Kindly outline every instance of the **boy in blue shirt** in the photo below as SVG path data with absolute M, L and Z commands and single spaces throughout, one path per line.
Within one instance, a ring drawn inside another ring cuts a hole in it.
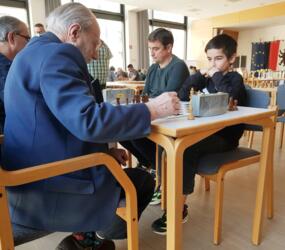
M 202 69 L 195 74 L 189 76 L 182 86 L 178 93 L 179 98 L 183 101 L 189 101 L 189 92 L 192 87 L 196 91 L 201 91 L 205 93 L 211 93 L 224 92 L 229 94 L 234 100 L 238 100 L 238 104 L 241 106 L 245 105 L 246 99 L 246 94 L 242 76 L 238 73 L 231 70 L 232 64 L 234 63 L 236 56 L 237 43 L 233 38 L 225 34 L 217 35 L 208 42 L 205 48 L 205 52 L 207 56 L 210 68 Z M 195 144 L 186 149 L 183 156 L 183 185 L 184 203 L 185 203 L 187 196 L 193 192 L 195 176 L 199 160 L 205 155 L 211 153 L 225 152 L 233 149 L 238 146 L 240 137 L 242 136 L 244 129 L 243 125 L 239 124 L 225 128 Z M 166 234 L 166 213 L 165 211 L 162 217 L 153 222 L 152 228 L 155 233 L 162 234 Z M 188 214 L 187 209 L 187 205 L 184 204 L 183 213 L 183 222 L 187 221 Z

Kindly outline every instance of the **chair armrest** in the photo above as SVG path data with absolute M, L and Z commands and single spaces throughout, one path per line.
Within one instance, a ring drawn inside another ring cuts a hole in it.
M 45 164 L 39 165 L 18 170 L 8 171 L 0 168 L 0 186 L 15 186 L 29 183 L 60 175 L 100 165 L 105 165 L 110 171 L 122 186 L 124 186 L 124 182 L 128 183 L 129 182 L 131 183 L 129 179 L 125 173 L 122 168 L 113 157 L 105 153 L 95 153 L 91 154 L 68 159 Z
M 106 166 L 121 186 L 125 192 L 126 202 L 125 213 L 120 214 L 128 223 L 128 235 L 132 235 L 131 240 L 128 240 L 128 244 L 136 246 L 138 245 L 137 227 L 138 218 L 137 220 L 137 197 L 136 190 L 132 182 L 117 161 L 111 156 L 105 153 L 94 153 L 92 154 L 86 155 L 60 161 L 44 164 L 23 169 L 10 171 L 4 170 L 0 167 L 0 204 L 1 218 L 2 220 L 0 226 L 0 249 L 14 249 L 12 230 L 9 214 L 7 198 L 5 190 L 6 187 L 16 186 L 33 182 L 60 175 L 84 169 L 101 165 Z M 2 140 L 1 135 L 0 140 Z

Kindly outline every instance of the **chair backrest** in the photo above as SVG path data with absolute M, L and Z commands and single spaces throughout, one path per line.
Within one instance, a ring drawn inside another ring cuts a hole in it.
M 270 97 L 269 92 L 264 91 L 250 88 L 248 85 L 246 88 L 247 101 L 246 106 L 250 107 L 259 108 L 268 108 L 268 107 L 270 103 Z M 245 125 L 245 129 L 247 130 L 254 131 L 262 131 L 262 127 L 261 126 L 253 125 Z
M 277 107 L 278 105 L 279 114 L 281 114 L 285 112 L 285 85 L 283 84 L 284 85 L 279 85 L 277 89 L 277 94 L 276 99 Z
M 246 88 L 247 101 L 246 106 L 250 107 L 259 108 L 268 108 L 268 107 L 270 103 L 270 97 L 269 92 L 259 90 L 250 88 Z

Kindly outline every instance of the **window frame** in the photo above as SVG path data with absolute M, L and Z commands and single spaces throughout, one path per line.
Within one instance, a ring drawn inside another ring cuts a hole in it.
M 95 15 L 97 19 L 101 19 L 115 21 L 121 21 L 123 26 L 123 55 L 124 53 L 123 60 L 123 66 L 125 69 L 126 65 L 126 40 L 125 36 L 126 32 L 125 21 L 125 8 L 124 4 L 120 4 L 120 12 L 115 12 L 102 10 L 91 8 L 88 9 Z M 71 1 L 74 2 L 74 0 Z
M 153 18 L 155 10 L 151 10 L 151 16 L 149 19 L 149 25 L 153 27 L 155 26 L 159 27 L 163 27 L 173 29 L 184 30 L 185 32 L 185 38 L 184 45 L 185 43 L 184 50 L 184 61 L 187 57 L 187 46 L 188 28 L 188 20 L 187 16 L 184 16 L 184 22 L 182 23 L 158 19 Z
M 21 8 L 26 10 L 27 14 L 27 23 L 28 21 L 27 25 L 30 33 L 31 33 L 30 20 L 30 14 L 29 9 L 28 0 L 2 0 L 0 5 L 3 6 L 17 8 Z

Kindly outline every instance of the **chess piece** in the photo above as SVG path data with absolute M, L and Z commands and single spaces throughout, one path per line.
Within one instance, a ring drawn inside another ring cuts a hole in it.
M 238 105 L 238 101 L 239 100 L 235 99 L 233 105 L 233 109 L 234 111 L 238 110 L 237 105 Z
M 120 99 L 121 98 L 117 97 L 116 100 L 117 105 L 119 106 L 120 104 Z
M 233 111 L 234 109 L 234 102 L 233 97 L 231 97 L 229 98 L 228 111 Z
M 140 103 L 140 95 L 135 95 L 135 103 Z
M 146 94 L 142 96 L 142 101 L 143 103 L 147 103 L 149 100 L 149 98 L 147 94 Z
M 195 118 L 193 114 L 192 99 L 193 98 L 191 98 L 189 104 L 189 111 L 188 109 L 189 113 L 188 116 L 188 120 L 194 120 Z M 191 96 L 191 94 L 189 95 Z

